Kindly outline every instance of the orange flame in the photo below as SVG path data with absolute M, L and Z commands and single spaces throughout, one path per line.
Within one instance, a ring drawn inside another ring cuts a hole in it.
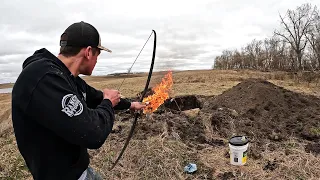
M 154 92 L 154 94 L 147 97 L 143 99 L 142 103 L 148 103 L 146 108 L 145 108 L 143 112 L 146 113 L 151 113 L 157 110 L 157 109 L 160 105 L 164 103 L 165 100 L 169 98 L 169 90 L 171 89 L 173 82 L 172 77 L 172 73 L 173 72 L 169 71 L 162 80 L 160 84 L 153 88 L 152 89 Z

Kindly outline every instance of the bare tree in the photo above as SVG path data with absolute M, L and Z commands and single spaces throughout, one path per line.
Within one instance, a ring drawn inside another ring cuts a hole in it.
M 220 57 L 221 56 L 216 56 L 214 62 L 213 68 L 216 69 L 223 69 L 223 65 L 221 64 L 223 63 Z
M 302 62 L 303 52 L 306 46 L 308 41 L 305 37 L 305 34 L 309 34 L 312 28 L 312 24 L 314 15 L 315 10 L 316 12 L 316 7 L 312 7 L 311 4 L 307 3 L 308 4 L 303 4 L 300 6 L 295 10 L 288 10 L 286 14 L 287 17 L 283 17 L 279 14 L 283 31 L 281 32 L 277 30 L 273 33 L 278 36 L 284 39 L 286 42 L 290 44 L 292 49 L 295 53 L 296 58 L 295 56 L 294 59 L 296 60 L 292 65 L 294 69 L 297 65 L 299 69 L 303 68 Z
M 318 70 L 320 67 L 320 16 L 319 11 L 316 11 L 314 15 L 313 24 L 311 31 L 310 31 L 306 34 L 305 35 L 310 45 L 312 53 L 310 56 L 311 60 L 312 59 L 314 58 L 318 63 Z M 315 65 L 315 62 L 312 62 L 313 65 Z
M 262 43 L 262 41 L 254 39 L 249 43 L 247 45 L 244 49 L 245 53 L 246 53 L 248 58 L 249 64 L 250 67 L 256 69 L 260 69 L 262 66 L 262 62 L 263 64 L 261 57 L 262 51 L 261 47 Z
M 243 69 L 244 67 L 244 59 L 242 53 L 237 50 L 235 50 L 232 54 L 233 64 L 234 62 L 234 67 L 238 69 Z
M 234 65 L 232 61 L 232 51 L 228 50 L 223 50 L 222 55 L 216 57 L 215 60 L 214 68 L 221 69 L 232 69 Z
M 276 39 L 272 38 L 266 38 L 264 41 L 263 45 L 264 49 L 263 48 L 264 54 L 263 53 L 264 63 L 265 61 L 264 66 L 264 70 L 270 70 L 271 67 L 271 63 L 274 61 L 275 57 L 275 48 L 276 50 L 277 43 Z

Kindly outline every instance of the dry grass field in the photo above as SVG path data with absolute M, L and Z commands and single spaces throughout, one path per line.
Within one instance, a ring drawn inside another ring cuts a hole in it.
M 238 132 L 245 133 L 245 129 L 238 129 L 230 128 L 230 121 L 237 125 L 237 121 L 247 120 L 248 112 L 245 108 L 236 109 L 236 115 L 231 116 L 228 112 L 218 107 L 221 101 L 215 99 L 226 92 L 240 83 L 251 78 L 260 78 L 292 92 L 301 94 L 301 98 L 308 96 L 308 102 L 317 109 L 317 99 L 320 95 L 318 79 L 317 75 L 303 74 L 305 75 L 280 72 L 263 72 L 244 70 L 239 71 L 225 70 L 210 70 L 202 71 L 189 71 L 173 72 L 173 87 L 170 97 L 175 98 L 194 94 L 204 106 L 196 116 L 186 115 L 182 112 L 165 110 L 161 113 L 156 113 L 151 116 L 144 116 L 139 121 L 132 139 L 119 163 L 112 171 L 108 170 L 118 155 L 128 134 L 133 116 L 122 112 L 117 114 L 113 132 L 107 139 L 104 145 L 99 150 L 90 150 L 91 160 L 91 165 L 107 179 L 320 179 L 320 160 L 319 151 L 320 123 L 315 122 L 310 128 L 310 132 L 313 138 L 306 139 L 294 134 L 287 135 L 279 140 L 282 133 L 275 131 L 269 134 L 263 134 L 263 124 L 258 126 L 251 125 L 257 129 L 252 129 L 253 135 L 249 132 L 245 135 L 255 138 L 249 146 L 248 161 L 246 165 L 240 167 L 230 166 L 228 152 L 228 136 Z M 11 94 L 0 94 L 0 179 L 32 179 L 17 149 L 11 122 Z M 146 80 L 146 74 L 127 76 L 121 88 L 122 95 L 131 98 L 143 90 Z M 123 76 L 107 76 L 105 77 L 83 77 L 89 84 L 98 89 L 107 88 L 113 88 L 117 89 L 123 80 Z M 183 173 L 183 168 L 189 163 L 197 163 L 198 170 L 192 174 Z M 151 87 L 159 83 L 166 72 L 154 73 L 151 82 Z M 300 123 L 306 123 L 309 117 L 314 120 L 320 119 L 320 112 L 310 111 L 308 116 Z M 262 92 L 258 98 L 267 99 Z M 242 102 L 249 102 L 247 98 Z M 211 108 L 214 103 L 217 107 Z M 303 106 L 306 110 L 309 106 Z M 242 101 L 233 101 L 237 103 Z

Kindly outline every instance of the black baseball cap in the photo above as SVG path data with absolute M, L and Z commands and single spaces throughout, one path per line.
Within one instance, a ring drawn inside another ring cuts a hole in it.
M 102 46 L 101 43 L 101 39 L 99 33 L 95 27 L 90 24 L 83 21 L 79 22 L 77 22 L 70 25 L 64 32 L 61 36 L 60 41 L 60 46 L 63 47 L 67 46 L 76 47 L 85 47 L 89 46 L 93 47 L 98 48 L 101 50 L 107 51 L 111 53 L 112 51 L 107 48 Z

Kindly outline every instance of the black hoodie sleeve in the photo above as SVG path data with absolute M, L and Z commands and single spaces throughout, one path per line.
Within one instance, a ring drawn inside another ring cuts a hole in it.
M 103 99 L 103 92 L 99 90 L 97 90 L 94 88 L 90 86 L 84 82 L 85 87 L 86 91 L 86 102 L 88 106 L 88 107 L 92 108 L 96 108 L 101 102 Z
M 125 110 L 130 108 L 131 106 L 131 102 L 129 100 L 122 98 L 120 98 L 120 102 L 113 108 L 116 110 Z
M 67 141 L 74 144 L 91 149 L 96 149 L 102 146 L 112 129 L 114 121 L 114 110 L 111 101 L 106 99 L 102 100 L 100 104 L 94 109 L 88 108 L 86 104 L 73 90 L 72 86 L 61 74 L 49 73 L 44 76 L 39 82 L 37 86 L 34 90 L 27 110 L 28 110 L 32 117 L 38 121 L 42 125 L 55 133 Z
M 99 90 L 97 90 L 86 83 L 85 84 L 86 88 L 86 92 L 87 96 L 86 99 L 88 106 L 94 108 L 102 101 L 103 97 L 103 92 Z M 113 108 L 116 110 L 125 110 L 130 108 L 131 104 L 132 103 L 128 100 L 123 98 L 121 98 L 119 103 Z

